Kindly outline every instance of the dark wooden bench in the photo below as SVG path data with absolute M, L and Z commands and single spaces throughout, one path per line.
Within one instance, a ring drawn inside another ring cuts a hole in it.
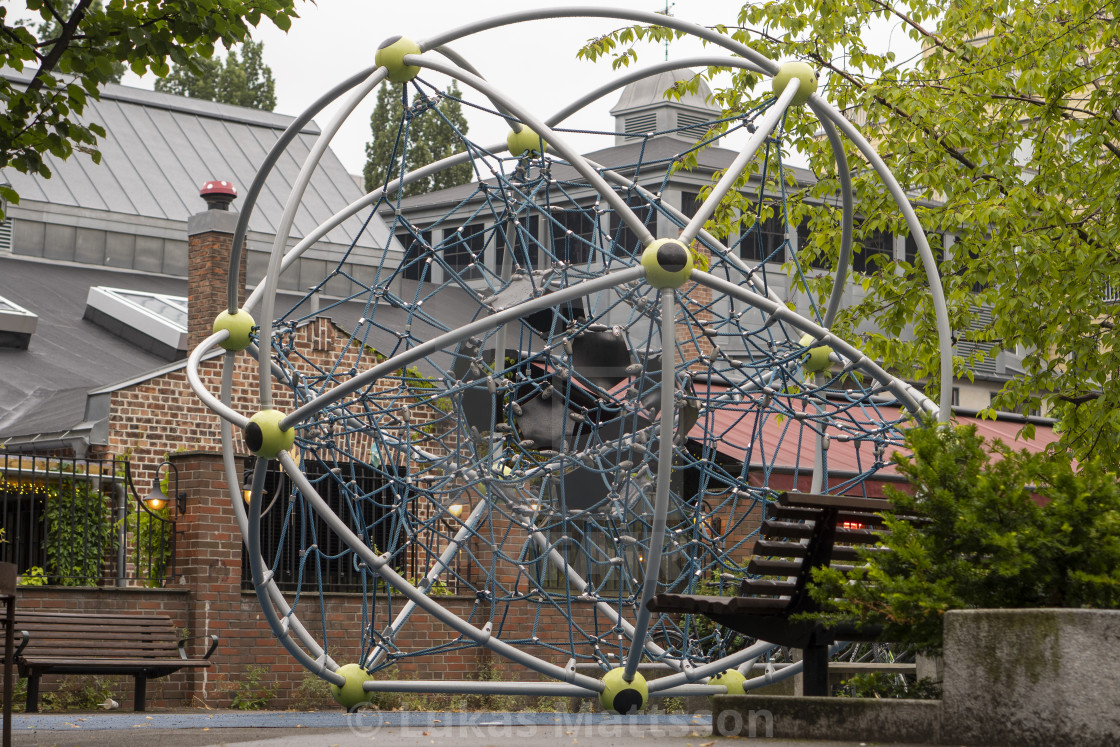
M 28 678 L 26 713 L 38 712 L 39 681 L 42 674 L 127 674 L 135 677 L 135 711 L 144 711 L 146 704 L 146 680 L 162 677 L 185 668 L 205 668 L 211 665 L 209 659 L 218 646 L 218 635 L 209 636 L 210 646 L 202 659 L 189 659 L 184 649 L 188 639 L 181 639 L 169 617 L 160 615 L 88 614 L 29 612 L 17 612 L 14 629 L 19 640 L 14 657 L 20 676 Z
M 647 606 L 653 612 L 701 614 L 717 623 L 757 639 L 803 650 L 804 695 L 829 695 L 828 674 L 829 647 L 833 642 L 877 640 L 882 631 L 871 627 L 837 626 L 826 627 L 816 622 L 790 619 L 801 613 L 816 611 L 820 606 L 810 597 L 807 586 L 814 568 L 829 566 L 849 571 L 859 559 L 859 548 L 876 545 L 884 526 L 879 513 L 894 510 L 889 501 L 870 498 L 793 493 L 782 493 L 776 503 L 768 506 L 748 569 L 750 577 L 742 581 L 738 596 L 709 596 L 665 593 L 656 595 Z

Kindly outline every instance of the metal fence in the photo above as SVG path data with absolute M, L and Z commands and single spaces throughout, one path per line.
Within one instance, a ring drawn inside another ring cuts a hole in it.
M 132 484 L 129 465 L 126 461 L 53 458 L 8 454 L 0 455 L 0 560 L 15 563 L 23 586 L 162 586 L 174 573 L 174 525 L 166 509 L 151 511 L 141 502 Z
M 271 466 L 266 479 L 261 517 L 261 551 L 275 583 L 283 591 L 319 589 L 325 592 L 383 591 L 385 587 L 359 568 L 352 551 L 300 500 L 290 479 L 277 466 Z M 359 492 L 368 497 L 356 505 L 342 493 L 319 465 L 307 464 L 304 472 L 316 485 L 320 495 L 336 513 L 350 521 L 359 514 L 372 546 L 379 551 L 396 551 L 390 563 L 395 571 L 416 584 L 429 570 L 451 534 L 434 534 L 421 542 L 408 543 L 401 548 L 391 537 L 405 529 L 394 524 L 389 496 L 393 488 L 380 473 L 355 465 L 347 470 L 359 473 L 354 481 Z M 441 594 L 465 593 L 472 582 L 470 564 L 456 558 L 437 586 Z M 242 589 L 253 589 L 250 564 L 243 544 Z M 316 551 L 309 555 L 305 548 L 311 542 Z M 252 471 L 251 464 L 244 476 L 247 485 Z

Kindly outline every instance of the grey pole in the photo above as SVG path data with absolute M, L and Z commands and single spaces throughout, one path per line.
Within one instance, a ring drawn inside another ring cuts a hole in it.
M 278 285 L 281 262 L 290 232 L 303 195 L 318 164 L 337 131 L 357 106 L 387 75 L 385 68 L 379 68 L 354 90 L 322 132 L 310 150 L 293 185 L 277 228 L 265 278 L 259 326 L 260 351 L 258 359 L 260 370 L 267 370 L 270 362 L 273 317 L 276 291 Z M 262 409 L 272 408 L 272 394 L 271 377 L 263 376 L 259 378 L 260 402 Z
M 620 270 L 561 289 L 551 294 L 527 301 L 443 334 L 388 359 L 372 367 L 314 398 L 283 418 L 279 424 L 280 429 L 287 430 L 331 403 L 375 381 L 386 374 L 477 334 L 527 315 L 582 296 L 638 279 L 645 275 L 642 267 L 631 267 Z
M 628 682 L 633 680 L 643 653 L 651 613 L 647 606 L 656 592 L 660 574 L 660 566 L 666 530 L 673 457 L 673 429 L 675 410 L 676 377 L 675 364 L 676 333 L 675 310 L 675 289 L 663 288 L 660 293 L 661 307 L 661 363 L 660 430 L 658 448 L 658 466 L 655 489 L 655 501 L 642 594 L 637 611 L 632 642 L 622 677 Z
M 937 413 L 938 421 L 947 422 L 951 416 L 953 374 L 952 359 L 952 331 L 936 262 L 917 216 L 904 191 L 881 158 L 858 130 L 829 103 L 817 94 L 812 94 L 808 103 L 821 120 L 829 119 L 855 144 L 882 180 L 904 216 L 925 268 L 933 304 L 940 351 L 940 374 L 941 378 L 940 403 Z
M 683 243 L 689 245 L 714 212 L 716 207 L 728 193 L 741 173 L 753 159 L 758 149 L 770 137 L 773 130 L 777 127 L 797 92 L 801 81 L 794 77 L 787 85 L 776 102 L 767 113 L 741 150 L 685 227 L 678 239 Z
M 283 469 L 292 479 L 320 518 L 365 562 L 367 566 L 428 614 L 462 635 L 514 662 L 557 680 L 582 686 L 591 692 L 600 692 L 605 688 L 601 681 L 577 673 L 530 655 L 491 635 L 488 625 L 485 629 L 476 628 L 425 595 L 389 566 L 387 555 L 378 556 L 359 538 L 319 495 L 314 487 L 285 451 L 278 455 Z
M 405 64 L 428 68 L 452 77 L 477 90 L 519 117 L 522 122 L 532 128 L 549 146 L 566 159 L 573 168 L 593 186 L 641 241 L 643 246 L 647 245 L 653 240 L 653 236 L 622 198 L 609 188 L 601 176 L 591 168 L 578 150 L 568 145 L 566 139 L 493 86 L 487 81 L 460 68 L 418 55 L 404 55 Z

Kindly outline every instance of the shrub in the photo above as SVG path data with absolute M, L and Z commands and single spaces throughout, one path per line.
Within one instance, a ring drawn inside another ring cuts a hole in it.
M 1094 459 L 1083 463 L 1075 470 L 1066 457 L 1015 452 L 997 440 L 986 446 L 974 427 L 941 427 L 929 425 L 909 430 L 907 440 L 913 456 L 895 458 L 901 473 L 909 480 L 912 494 L 888 488 L 888 496 L 900 514 L 917 514 L 925 520 L 913 523 L 885 514 L 888 532 L 880 543 L 891 552 L 861 551 L 862 566 L 847 574 L 826 567 L 815 572 L 811 592 L 823 611 L 809 615 L 823 622 L 883 625 L 885 639 L 914 644 L 920 651 L 939 654 L 942 642 L 942 615 L 949 609 L 974 608 L 1084 607 L 1120 607 L 1120 485 L 1116 474 Z
M 250 665 L 245 668 L 245 674 L 234 685 L 234 693 L 231 703 L 231 708 L 242 710 L 259 710 L 266 707 L 277 694 L 278 687 L 275 682 L 265 683 L 271 676 L 270 670 L 264 666 Z
M 70 586 L 95 585 L 102 576 L 103 563 L 117 545 L 111 508 L 105 496 L 87 482 L 64 479 L 59 484 L 50 486 L 44 509 L 47 530 L 46 543 L 47 575 L 52 583 Z

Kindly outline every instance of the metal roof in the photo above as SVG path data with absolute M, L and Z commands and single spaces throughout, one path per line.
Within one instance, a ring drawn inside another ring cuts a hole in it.
M 76 151 L 66 161 L 44 156 L 53 178 L 47 179 L 7 169 L 0 171 L 21 197 L 21 207 L 36 202 L 111 213 L 117 216 L 183 221 L 201 209 L 197 190 L 211 178 L 232 181 L 242 195 L 248 190 L 259 165 L 294 117 L 112 84 L 105 86 L 99 100 L 89 99 L 82 120 L 103 125 L 107 135 L 97 143 L 103 157 L 100 166 L 87 154 Z M 335 155 L 328 149 L 309 185 L 295 219 L 293 234 L 300 238 L 363 193 Z M 303 162 L 318 135 L 320 129 L 311 123 L 296 136 L 265 184 L 250 221 L 250 231 L 275 236 L 287 196 Z M 380 247 L 387 234 L 381 226 L 373 226 L 374 237 L 361 232 L 362 218 L 357 215 L 326 235 L 325 242 L 348 246 L 358 237 L 358 247 Z M 13 81 L 28 82 L 29 76 L 4 69 L 0 74 Z
M 184 360 L 172 363 L 137 342 L 116 335 L 93 322 L 83 318 L 90 287 L 101 286 L 181 296 L 187 295 L 187 280 L 163 275 L 0 255 L 0 294 L 39 316 L 38 327 L 26 350 L 0 349 L 0 444 L 6 439 L 51 434 L 87 434 L 97 424 L 87 422 L 87 396 L 125 387 L 182 367 Z M 406 326 L 407 313 L 382 305 L 377 314 L 377 328 L 361 322 L 366 306 L 361 302 L 333 303 L 324 300 L 320 315 L 331 318 L 342 330 L 359 330 L 359 334 L 378 351 L 390 354 L 401 340 L 395 331 Z M 446 286 L 425 305 L 425 311 L 450 328 L 479 313 L 480 307 L 463 292 Z M 443 330 L 413 321 L 412 328 L 418 336 L 431 336 Z M 290 308 L 298 299 L 282 293 L 277 308 Z M 421 362 L 418 367 L 425 374 L 434 368 Z M 416 295 L 406 287 L 406 295 Z

